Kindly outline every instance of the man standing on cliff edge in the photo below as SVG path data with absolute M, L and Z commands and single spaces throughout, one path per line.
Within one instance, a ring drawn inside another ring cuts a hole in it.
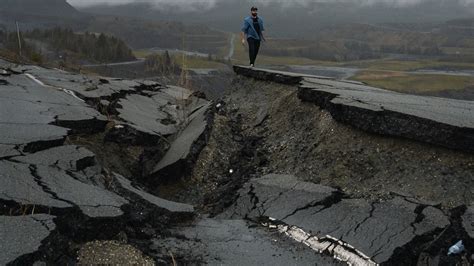
M 241 30 L 241 37 L 242 45 L 245 45 L 246 40 L 247 40 L 249 51 L 250 67 L 253 67 L 257 56 L 259 51 L 261 40 L 265 40 L 263 34 L 264 28 L 263 21 L 258 15 L 258 7 L 251 7 L 251 16 L 245 18 L 243 26 Z

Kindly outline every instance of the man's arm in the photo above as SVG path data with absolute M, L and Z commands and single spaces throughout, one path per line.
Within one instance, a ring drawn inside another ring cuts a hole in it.
M 245 45 L 246 40 L 245 36 L 246 38 L 245 34 L 246 35 L 242 30 L 241 35 L 241 39 L 242 45 Z
M 248 29 L 248 25 L 246 21 L 245 19 L 242 27 L 241 30 L 241 41 L 242 45 L 245 45 L 246 39 L 246 34 Z

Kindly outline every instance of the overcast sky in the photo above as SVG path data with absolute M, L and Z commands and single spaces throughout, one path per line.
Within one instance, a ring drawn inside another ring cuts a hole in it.
M 191 12 L 193 13 L 197 11 L 203 12 L 212 8 L 220 1 L 241 1 L 243 4 L 248 5 L 253 4 L 262 7 L 269 5 L 279 7 L 283 9 L 292 6 L 298 5 L 301 7 L 305 8 L 308 3 L 356 3 L 362 7 L 375 4 L 385 4 L 391 7 L 409 7 L 421 3 L 439 3 L 441 2 L 448 5 L 457 6 L 462 5 L 469 6 L 469 10 L 474 9 L 474 0 L 66 0 L 72 5 L 79 8 L 102 4 L 117 5 L 131 3 L 150 3 L 156 10 L 166 10 L 171 8 L 175 8 L 179 11 Z
M 254 0 L 255 4 L 265 5 L 278 3 L 282 5 L 292 5 L 296 4 L 305 5 L 311 2 L 323 2 L 327 3 L 336 2 L 349 2 L 358 3 L 362 5 L 370 5 L 376 3 L 385 3 L 389 5 L 400 6 L 407 6 L 423 2 L 435 2 L 443 1 L 447 3 L 457 2 L 468 5 L 473 4 L 474 0 L 402 0 Z M 211 8 L 220 0 L 66 0 L 71 4 L 75 6 L 87 6 L 99 4 L 109 4 L 113 5 L 130 3 L 135 2 L 141 2 L 152 3 L 158 7 L 163 5 L 170 6 L 179 6 L 183 7 L 190 6 L 195 6 Z

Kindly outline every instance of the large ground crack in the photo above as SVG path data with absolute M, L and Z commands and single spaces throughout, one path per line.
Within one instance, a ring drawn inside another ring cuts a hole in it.
M 343 199 L 344 195 L 344 194 L 338 191 L 334 191 L 330 196 L 324 198 L 323 200 L 311 203 L 306 205 L 307 206 L 300 207 L 296 209 L 292 212 L 281 219 L 282 220 L 284 220 L 294 215 L 300 211 L 319 206 L 323 206 L 315 213 L 321 212 L 329 208 L 338 203 Z
M 38 174 L 36 165 L 30 164 L 29 167 L 30 172 L 33 177 L 34 177 L 34 181 L 38 184 L 39 188 L 40 186 L 44 192 L 50 195 L 53 199 L 64 202 L 72 206 L 76 206 L 77 205 L 73 202 L 65 199 L 60 198 L 55 192 L 50 189 L 46 183 L 42 182 L 42 177 Z

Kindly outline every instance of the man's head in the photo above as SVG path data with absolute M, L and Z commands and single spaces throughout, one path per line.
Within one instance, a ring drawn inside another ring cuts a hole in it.
M 254 6 L 251 8 L 251 14 L 254 18 L 255 17 L 258 15 L 258 8 Z

